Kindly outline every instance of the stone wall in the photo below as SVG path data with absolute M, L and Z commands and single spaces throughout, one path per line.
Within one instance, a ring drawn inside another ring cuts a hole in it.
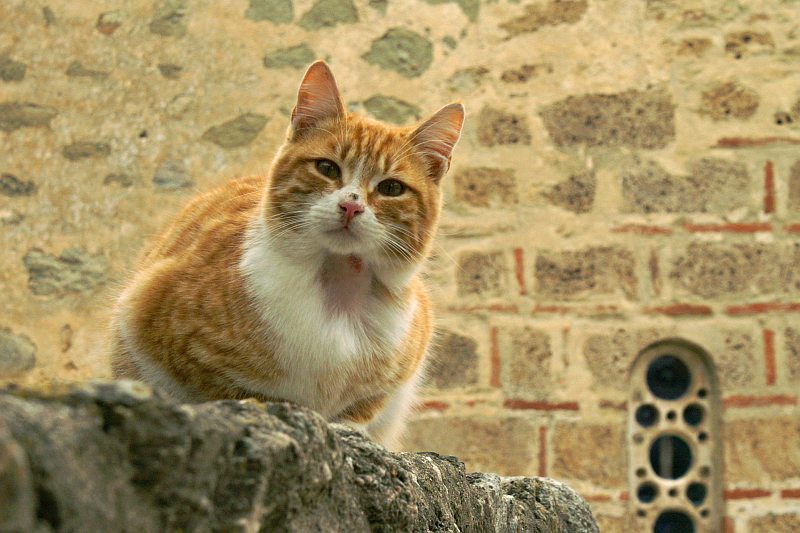
M 421 411 L 411 426 L 407 447 L 459 454 L 473 468 L 508 474 L 544 474 L 565 480 L 588 497 L 604 531 L 624 531 L 628 504 L 626 434 L 627 371 L 637 352 L 653 340 L 677 334 L 710 352 L 720 378 L 723 403 L 726 527 L 735 533 L 796 531 L 800 515 L 800 406 L 800 12 L 794 0 L 314 0 L 66 2 L 36 3 L 8 0 L 0 3 L 0 272 L 0 374 L 29 384 L 109 375 L 103 342 L 109 307 L 140 247 L 191 195 L 237 175 L 264 172 L 283 134 L 302 69 L 317 56 L 330 61 L 349 106 L 385 120 L 411 122 L 455 99 L 465 102 L 469 116 L 452 172 L 444 184 L 447 204 L 438 248 L 429 268 L 440 318 L 439 348 Z

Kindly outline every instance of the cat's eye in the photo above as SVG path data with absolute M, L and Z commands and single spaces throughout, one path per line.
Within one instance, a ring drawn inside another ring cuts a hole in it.
M 391 179 L 387 179 L 382 181 L 378 184 L 377 189 L 379 193 L 385 196 L 390 196 L 395 197 L 400 195 L 404 192 L 406 188 L 404 184 L 397 180 Z
M 326 177 L 332 179 L 339 179 L 341 176 L 341 171 L 338 165 L 332 161 L 327 159 L 321 159 L 316 161 L 315 165 L 318 172 L 319 172 Z

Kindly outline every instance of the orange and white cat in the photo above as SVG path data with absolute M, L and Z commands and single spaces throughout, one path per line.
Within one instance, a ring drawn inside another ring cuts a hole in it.
M 329 420 L 344 421 L 366 430 L 375 440 L 391 446 L 402 429 L 404 416 L 413 401 L 432 331 L 431 308 L 419 271 L 431 247 L 441 209 L 440 181 L 447 170 L 465 118 L 462 104 L 447 105 L 418 127 L 391 126 L 346 112 L 329 66 L 320 61 L 310 66 L 302 81 L 285 142 L 275 157 L 268 176 L 236 179 L 193 200 L 141 257 L 135 274 L 119 298 L 112 325 L 114 376 L 144 380 L 180 401 L 193 402 L 230 398 L 286 400 L 315 409 Z

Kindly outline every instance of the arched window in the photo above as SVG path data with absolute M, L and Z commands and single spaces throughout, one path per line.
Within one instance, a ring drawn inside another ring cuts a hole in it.
M 630 504 L 638 531 L 658 533 L 689 533 L 721 530 L 722 505 L 721 490 L 721 463 L 719 449 L 719 392 L 711 359 L 702 348 L 682 339 L 665 339 L 648 346 L 638 356 L 631 369 L 629 409 L 629 468 Z

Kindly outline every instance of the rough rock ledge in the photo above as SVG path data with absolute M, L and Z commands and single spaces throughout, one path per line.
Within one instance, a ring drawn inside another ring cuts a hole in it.
M 585 501 L 565 485 L 545 478 L 502 478 L 494 474 L 466 473 L 460 460 L 431 453 L 391 453 L 344 426 L 330 425 L 312 411 L 287 404 L 261 404 L 250 401 L 223 401 L 185 406 L 165 400 L 140 383 L 122 381 L 96 383 L 47 392 L 11 389 L 0 390 L 0 533 L 90 532 L 431 532 L 535 532 L 593 533 L 599 530 Z

